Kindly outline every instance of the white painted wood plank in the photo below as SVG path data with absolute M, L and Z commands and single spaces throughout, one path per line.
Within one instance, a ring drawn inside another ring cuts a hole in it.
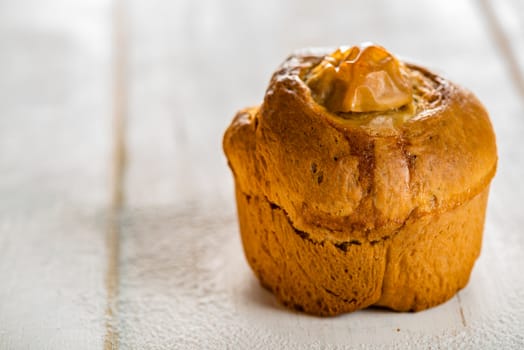
M 524 277 L 521 270 L 524 265 L 524 218 L 520 202 L 524 196 L 524 189 L 521 184 L 524 173 L 524 150 L 522 138 L 524 130 L 524 63 L 524 8 L 522 2 L 508 0 L 500 1 L 486 0 L 477 2 L 488 30 L 485 35 L 490 38 L 497 51 L 498 62 L 503 62 L 503 69 L 499 74 L 506 76 L 505 82 L 493 78 L 486 86 L 487 91 L 491 86 L 491 95 L 488 90 L 483 100 L 490 111 L 496 132 L 499 151 L 499 166 L 498 173 L 493 185 L 489 206 L 481 265 L 476 269 L 480 272 L 475 277 L 481 287 L 477 289 L 467 289 L 463 295 L 469 303 L 464 305 L 466 312 L 478 313 L 479 305 L 486 305 L 482 317 L 473 318 L 477 327 L 489 334 L 493 345 L 515 348 L 524 348 Z
M 524 51 L 524 4 L 522 1 L 512 0 L 492 1 L 494 0 L 482 0 L 481 3 L 485 10 L 487 19 L 493 29 L 493 36 L 498 43 L 501 50 L 507 58 L 508 63 L 507 68 L 512 76 L 515 88 L 524 96 L 524 59 L 523 55 Z
M 106 211 L 109 199 L 110 91 L 109 68 L 110 50 L 107 2 L 65 1 L 0 1 L 0 322 L 0 349 L 102 349 L 105 330 L 106 295 L 104 281 L 106 264 L 105 251 Z
M 131 21 L 129 147 L 127 186 L 128 207 L 123 224 L 119 321 L 122 348 L 146 347 L 166 350 L 176 345 L 183 347 L 301 348 L 306 345 L 315 348 L 348 346 L 414 348 L 435 346 L 445 348 L 520 348 L 524 342 L 522 325 L 524 280 L 517 271 L 524 263 L 523 221 L 518 204 L 523 195 L 519 180 L 523 174 L 521 143 L 523 106 L 511 84 L 504 58 L 493 40 L 477 2 L 373 1 L 359 3 L 338 1 L 266 1 L 262 3 L 238 1 L 180 1 L 176 3 L 158 0 L 146 2 L 134 1 L 129 6 Z M 468 286 L 460 295 L 442 306 L 416 314 L 403 314 L 374 310 L 366 310 L 335 318 L 321 319 L 293 313 L 278 307 L 270 294 L 260 288 L 245 263 L 240 245 L 234 210 L 232 182 L 220 145 L 222 133 L 237 109 L 260 102 L 271 73 L 291 50 L 306 46 L 350 44 L 367 40 L 375 41 L 402 55 L 432 68 L 474 91 L 490 110 L 499 141 L 500 165 L 492 190 L 483 250 Z M 466 322 L 464 327 L 460 313 L 461 304 Z

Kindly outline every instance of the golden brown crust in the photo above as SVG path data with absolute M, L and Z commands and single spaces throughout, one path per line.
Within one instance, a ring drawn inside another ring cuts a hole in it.
M 324 52 L 304 52 L 291 56 L 273 76 L 262 106 L 240 111 L 224 135 L 224 149 L 235 177 L 242 235 L 248 261 L 255 250 L 247 249 L 258 241 L 250 233 L 251 221 L 265 217 L 263 201 L 281 209 L 296 231 L 306 233 L 310 241 L 338 244 L 345 242 L 360 242 L 359 251 L 352 259 L 356 262 L 348 268 L 371 264 L 370 270 L 357 278 L 368 287 L 357 287 L 359 297 L 352 307 L 337 307 L 337 311 L 322 312 L 312 307 L 303 307 L 313 313 L 326 314 L 349 311 L 376 303 L 383 296 L 379 304 L 401 310 L 429 307 L 448 298 L 467 281 L 463 272 L 451 289 L 442 287 L 436 299 L 415 303 L 396 302 L 376 287 L 388 283 L 383 270 L 392 271 L 394 262 L 388 262 L 388 267 L 373 265 L 370 256 L 384 260 L 385 249 L 380 242 L 386 242 L 403 252 L 405 239 L 416 236 L 423 244 L 433 232 L 405 228 L 419 223 L 458 213 L 451 221 L 461 223 L 467 218 L 463 208 L 481 198 L 495 172 L 497 160 L 494 134 L 487 114 L 478 100 L 469 92 L 417 66 L 407 65 L 416 76 L 413 81 L 417 104 L 414 110 L 400 109 L 385 113 L 333 114 L 315 102 L 302 79 L 303 74 L 322 59 Z M 455 231 L 442 234 L 443 240 L 458 244 L 461 235 L 473 235 L 477 241 L 483 232 L 481 225 L 464 232 Z M 329 258 L 331 250 L 322 246 L 318 252 L 302 255 L 303 259 L 334 259 L 331 265 L 336 265 L 339 258 Z M 280 219 L 264 220 L 264 225 L 279 238 L 286 230 Z M 477 256 L 476 247 L 456 246 L 457 250 L 463 249 L 466 255 Z M 333 287 L 333 292 L 348 300 L 349 287 L 342 283 L 345 294 Z M 287 268 L 296 265 L 297 256 L 289 256 Z M 262 280 L 274 290 L 277 282 L 269 282 L 257 272 Z M 258 204 L 246 204 L 241 197 L 250 198 Z M 475 258 L 466 264 L 467 276 Z M 401 238 L 399 232 L 405 232 L 408 238 Z M 286 295 L 296 295 L 288 289 Z M 470 219 L 480 221 L 478 215 Z M 310 274 L 323 274 L 320 270 Z
M 308 233 L 296 229 L 283 209 L 261 197 L 243 194 L 237 189 L 237 201 L 242 240 L 247 260 L 264 287 L 272 291 L 280 302 L 287 306 L 316 315 L 331 316 L 360 309 L 372 305 L 387 307 L 399 311 L 419 311 L 439 304 L 449 299 L 467 284 L 472 266 L 480 253 L 484 214 L 488 189 L 464 204 L 444 213 L 429 214 L 419 219 L 410 219 L 392 235 L 377 241 L 363 242 L 356 240 L 349 241 L 315 240 Z

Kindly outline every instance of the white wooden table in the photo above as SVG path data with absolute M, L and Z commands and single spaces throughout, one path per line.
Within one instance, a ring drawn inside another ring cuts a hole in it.
M 165 349 L 236 348 L 240 349 L 363 348 L 524 348 L 524 90 L 524 2 L 518 0 L 412 1 L 311 1 L 115 0 L 4 0 L 0 2 L 0 349 Z M 237 109 L 260 102 L 272 71 L 294 48 L 353 44 L 373 40 L 400 55 L 430 67 L 474 91 L 489 109 L 498 138 L 499 168 L 491 192 L 482 254 L 465 289 L 444 305 L 416 314 L 372 309 L 333 318 L 317 318 L 284 310 L 256 281 L 244 261 L 236 221 L 232 179 L 221 149 L 221 135 Z

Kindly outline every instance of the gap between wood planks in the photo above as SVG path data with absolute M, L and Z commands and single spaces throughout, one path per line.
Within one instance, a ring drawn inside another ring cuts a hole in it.
M 519 93 L 524 97 L 524 73 L 520 68 L 517 56 L 512 47 L 510 40 L 504 31 L 500 18 L 498 18 L 494 11 L 492 1 L 490 0 L 478 0 L 477 2 L 486 24 L 488 31 L 491 35 L 495 45 L 500 51 L 507 64 L 505 66 L 507 67 L 510 78 L 513 82 Z
M 124 200 L 124 191 L 123 187 L 126 167 L 126 149 L 125 136 L 126 98 L 127 94 L 126 87 L 126 33 L 124 13 L 124 5 L 122 0 L 114 0 L 112 9 L 113 51 L 113 97 L 112 101 L 113 105 L 112 117 L 113 133 L 111 168 L 111 200 L 106 235 L 107 262 L 106 281 L 107 304 L 106 309 L 106 331 L 104 339 L 104 350 L 118 350 L 119 338 L 117 324 L 117 304 L 119 284 L 119 261 L 120 249 L 121 217 Z

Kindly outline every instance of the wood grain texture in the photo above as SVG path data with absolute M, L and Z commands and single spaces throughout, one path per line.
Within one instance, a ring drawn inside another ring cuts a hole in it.
M 104 282 L 106 255 L 104 240 L 108 199 L 108 143 L 110 139 L 108 117 L 110 102 L 108 66 L 109 44 L 105 37 L 108 28 L 107 9 L 104 3 L 76 1 L 1 1 L 0 6 L 0 280 L 0 349 L 101 349 L 103 340 L 106 297 Z

